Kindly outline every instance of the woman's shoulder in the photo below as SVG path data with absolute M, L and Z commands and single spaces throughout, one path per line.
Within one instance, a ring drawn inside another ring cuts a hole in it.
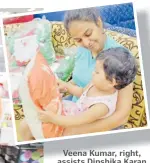
M 127 50 L 127 52 L 128 50 L 130 54 L 132 52 L 127 48 L 121 44 L 111 37 L 112 36 L 107 35 L 107 38 L 104 49 L 106 50 L 110 48 L 114 48 L 121 47 Z
M 84 52 L 85 53 L 90 52 L 88 49 L 81 46 L 78 46 L 77 49 L 78 52 Z
M 108 34 L 107 37 L 105 44 L 105 47 L 103 48 L 107 49 L 115 47 L 124 47 L 120 44 L 110 36 Z
M 90 56 L 91 54 L 91 52 L 86 48 L 79 46 L 77 49 L 76 59 L 80 58 L 84 58 Z

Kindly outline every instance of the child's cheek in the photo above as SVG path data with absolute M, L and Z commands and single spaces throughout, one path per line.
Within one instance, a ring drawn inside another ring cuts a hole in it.
M 92 82 L 93 81 L 94 84 L 96 81 L 96 75 L 94 75 L 93 78 Z

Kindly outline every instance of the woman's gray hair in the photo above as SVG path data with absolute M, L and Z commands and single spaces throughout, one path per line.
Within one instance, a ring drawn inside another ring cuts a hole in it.
M 93 8 L 86 8 L 80 9 L 70 10 L 66 11 L 64 18 L 64 25 L 67 31 L 69 31 L 69 24 L 73 21 L 77 20 L 88 21 L 95 22 L 96 25 L 99 18 L 100 17 L 99 12 L 97 8 L 91 7 Z

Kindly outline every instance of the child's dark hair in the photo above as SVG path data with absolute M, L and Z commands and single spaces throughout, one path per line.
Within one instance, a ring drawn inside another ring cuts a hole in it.
M 102 60 L 104 61 L 103 64 L 104 71 L 108 80 L 112 81 L 113 77 L 116 81 L 117 85 L 114 86 L 115 88 L 119 90 L 125 87 L 134 81 L 137 72 L 137 68 L 138 69 L 136 60 L 131 54 L 128 50 L 123 47 L 118 47 L 116 48 L 111 48 L 107 50 L 102 51 L 97 57 L 96 60 Z

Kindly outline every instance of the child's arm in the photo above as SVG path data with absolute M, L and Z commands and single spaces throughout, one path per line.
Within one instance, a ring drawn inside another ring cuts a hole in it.
M 76 85 L 73 80 L 69 80 L 71 81 L 69 81 L 67 82 L 73 84 L 71 85 Z
M 65 127 L 71 127 L 80 125 L 90 123 L 97 120 L 98 119 L 104 116 L 108 113 L 108 109 L 106 105 L 101 103 L 100 104 L 96 104 L 91 107 L 91 108 L 84 112 L 78 115 L 70 116 L 57 115 L 52 112 L 46 111 L 40 111 L 39 113 L 39 117 L 42 122 L 46 122 L 46 123 L 50 122 L 55 124 L 58 125 Z
M 58 80 L 58 84 L 65 88 L 67 92 L 68 92 L 73 95 L 77 97 L 80 97 L 82 94 L 84 89 L 76 85 L 74 85 L 70 82 L 65 82 L 61 80 Z

